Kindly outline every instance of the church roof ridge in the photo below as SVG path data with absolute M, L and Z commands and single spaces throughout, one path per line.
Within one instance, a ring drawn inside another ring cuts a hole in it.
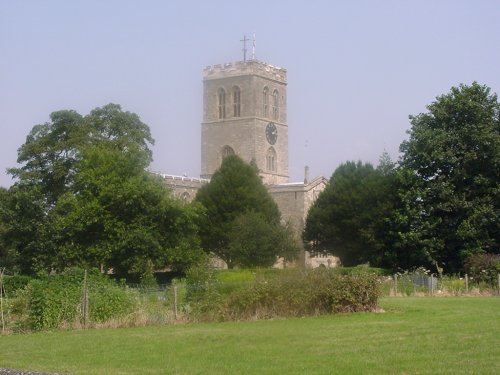
M 206 183 L 210 182 L 210 179 L 191 177 L 184 175 L 175 175 L 162 173 L 160 172 L 150 171 L 150 173 L 162 177 L 163 179 L 172 180 L 176 180 L 194 182 Z

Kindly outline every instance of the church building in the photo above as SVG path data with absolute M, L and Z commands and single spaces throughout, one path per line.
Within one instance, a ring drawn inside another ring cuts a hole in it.
M 175 196 L 191 201 L 200 187 L 209 181 L 214 172 L 219 168 L 224 157 L 235 153 L 247 162 L 253 161 L 257 166 L 263 182 L 280 209 L 283 221 L 290 223 L 300 237 L 303 230 L 308 211 L 319 194 L 325 187 L 327 182 L 324 177 L 309 179 L 307 166 L 303 182 L 289 182 L 288 147 L 287 97 L 287 73 L 284 69 L 254 59 L 206 67 L 203 72 L 203 118 L 201 126 L 201 173 L 200 178 L 160 174 Z M 314 262 L 306 255 L 302 262 Z M 316 263 L 322 263 L 321 259 L 317 259 Z

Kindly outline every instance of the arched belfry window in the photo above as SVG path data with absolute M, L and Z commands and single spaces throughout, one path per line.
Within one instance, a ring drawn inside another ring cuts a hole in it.
M 267 86 L 263 88 L 263 116 L 267 118 L 268 116 L 269 118 L 269 90 Z
M 221 154 L 221 158 L 222 160 L 227 157 L 235 154 L 234 150 L 230 146 L 226 145 L 222 147 Z
M 217 95 L 218 99 L 218 115 L 219 119 L 224 119 L 226 116 L 226 94 L 224 89 L 223 88 L 219 88 Z
M 277 157 L 275 149 L 272 147 L 270 147 L 267 152 L 266 158 L 266 162 L 267 170 L 271 172 L 276 172 L 277 170 Z
M 273 119 L 275 120 L 279 120 L 279 94 L 278 90 L 274 90 L 273 92 L 272 105 L 272 111 Z
M 234 117 L 240 117 L 241 107 L 241 92 L 239 87 L 238 86 L 234 86 L 233 89 L 233 113 Z

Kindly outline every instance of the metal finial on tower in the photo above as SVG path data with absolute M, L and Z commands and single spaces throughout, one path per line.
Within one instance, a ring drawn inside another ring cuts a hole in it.
M 256 42 L 256 35 L 254 31 L 253 35 L 253 39 L 252 52 L 252 60 L 255 60 L 255 56 Z
M 247 51 L 246 46 L 246 42 L 250 40 L 246 38 L 246 35 L 243 36 L 245 37 L 241 40 L 239 41 L 243 42 L 243 61 L 246 62 L 246 53 Z

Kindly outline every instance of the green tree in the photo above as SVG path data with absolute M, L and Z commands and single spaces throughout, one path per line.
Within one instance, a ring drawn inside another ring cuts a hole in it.
M 125 276 L 129 273 L 142 274 L 168 266 L 176 266 L 182 268 L 196 259 L 200 249 L 194 222 L 198 213 L 194 208 L 172 198 L 170 193 L 161 180 L 146 172 L 139 152 L 124 153 L 118 150 L 104 147 L 94 147 L 85 150 L 82 160 L 77 164 L 77 172 L 73 192 L 63 195 L 53 211 L 52 223 L 58 254 L 58 269 L 73 265 L 85 264 L 96 267 L 100 266 Z
M 22 273 L 57 270 L 72 266 L 89 266 L 111 269 L 120 274 L 149 272 L 154 268 L 170 266 L 181 268 L 186 267 L 201 254 L 196 225 L 198 210 L 173 199 L 163 182 L 145 171 L 151 160 L 149 145 L 153 142 L 148 127 L 134 114 L 122 111 L 119 106 L 111 104 L 94 110 L 87 116 L 83 117 L 72 111 L 55 112 L 51 116 L 52 122 L 34 127 L 26 142 L 19 150 L 19 161 L 23 165 L 10 171 L 18 180 L 9 191 L 5 214 L 8 224 L 5 237 L 15 254 Z
M 429 261 L 443 265 L 446 272 L 455 272 L 461 270 L 465 259 L 472 254 L 484 252 L 499 253 L 500 239 L 500 107 L 496 94 L 491 94 L 490 89 L 474 82 L 471 86 L 463 85 L 451 89 L 450 93 L 439 97 L 427 107 L 428 111 L 411 118 L 411 127 L 408 140 L 402 143 L 400 150 L 402 152 L 401 167 L 404 171 L 406 191 L 405 198 L 408 224 L 412 229 L 412 241 L 417 243 Z
M 280 211 L 262 182 L 255 167 L 246 163 L 237 156 L 228 156 L 223 161 L 220 169 L 215 172 L 210 182 L 200 189 L 196 197 L 196 201 L 202 204 L 205 209 L 205 214 L 200 226 L 200 234 L 203 248 L 208 252 L 214 253 L 226 262 L 230 268 L 237 266 L 248 266 L 267 265 L 278 256 L 283 248 L 277 241 L 271 239 L 273 233 L 280 229 Z M 244 240 L 253 241 L 243 247 Z
M 108 148 L 112 148 L 126 152 L 132 149 L 140 150 L 144 165 L 148 165 L 152 159 L 150 147 L 154 142 L 148 126 L 140 121 L 136 114 L 122 111 L 120 106 L 116 104 L 109 104 L 99 108 L 95 108 L 88 116 L 83 116 L 72 110 L 65 110 L 54 112 L 50 115 L 50 122 L 34 126 L 28 135 L 24 144 L 19 148 L 17 161 L 22 167 L 8 169 L 9 173 L 18 180 L 23 187 L 36 186 L 47 200 L 48 205 L 54 204 L 62 194 L 71 189 L 76 174 L 75 165 L 81 159 L 83 150 L 87 147 L 94 145 L 104 145 Z
M 13 267 L 14 259 L 13 260 L 14 254 L 10 251 L 10 247 L 7 241 L 8 215 L 9 198 L 9 193 L 7 189 L 0 187 L 0 268 L 5 267 L 12 271 Z
M 228 235 L 229 239 L 229 244 L 228 253 L 231 254 L 231 260 L 233 264 L 244 268 L 263 267 L 271 267 L 276 261 L 278 256 L 282 256 L 287 260 L 295 259 L 300 250 L 298 241 L 295 238 L 290 228 L 281 225 L 271 224 L 263 218 L 262 214 L 251 211 L 237 216 L 232 223 L 230 231 Z
M 304 232 L 304 239 L 310 242 L 312 250 L 320 252 L 328 252 L 340 257 L 343 264 L 349 266 L 368 262 L 375 266 L 393 266 L 393 250 L 386 236 L 386 231 L 390 230 L 393 212 L 397 204 L 397 192 L 394 165 L 385 153 L 377 170 L 370 163 L 354 162 L 346 162 L 339 166 L 332 175 L 326 188 L 320 195 L 309 211 Z

